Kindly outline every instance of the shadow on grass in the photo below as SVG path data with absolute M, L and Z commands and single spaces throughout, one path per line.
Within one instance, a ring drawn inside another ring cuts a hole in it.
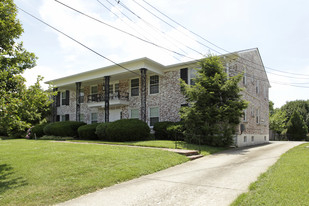
M 14 177 L 14 175 L 13 168 L 10 166 L 6 164 L 0 164 L 0 195 L 6 191 L 12 189 L 23 186 L 27 185 L 27 182 L 21 177 Z

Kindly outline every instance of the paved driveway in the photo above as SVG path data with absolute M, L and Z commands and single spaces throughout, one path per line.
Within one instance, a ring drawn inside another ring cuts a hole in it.
M 297 145 L 301 144 L 301 142 L 271 142 L 270 144 L 247 148 L 229 150 L 221 153 L 209 156 L 164 170 L 159 172 L 106 188 L 101 190 L 61 204 L 59 205 L 122 205 L 191 205 L 228 205 L 240 194 L 247 191 L 249 184 L 255 181 L 260 174 L 266 171 L 268 167 L 274 164 L 280 156 L 288 150 Z

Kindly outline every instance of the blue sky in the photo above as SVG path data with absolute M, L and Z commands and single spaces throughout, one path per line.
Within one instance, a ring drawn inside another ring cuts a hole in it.
M 276 107 L 282 106 L 285 102 L 300 99 L 309 99 L 309 26 L 307 22 L 309 18 L 309 1 L 303 0 L 288 1 L 284 0 L 193 0 L 145 0 L 176 21 L 213 43 L 228 51 L 235 51 L 252 48 L 259 48 L 271 84 L 270 93 L 270 100 L 274 101 Z M 62 0 L 60 1 L 116 27 L 124 30 L 180 53 L 184 52 L 190 58 L 182 57 L 145 43 L 87 18 L 61 5 L 53 0 L 14 0 L 17 5 L 83 43 L 96 51 L 118 63 L 146 56 L 165 65 L 203 57 L 187 47 L 193 48 L 203 54 L 214 53 L 216 49 L 221 53 L 226 53 L 175 24 L 176 29 L 168 26 L 135 3 L 135 1 L 149 9 L 152 9 L 142 0 L 124 0 L 117 4 L 115 0 L 109 0 L 114 6 L 110 5 L 107 0 L 86 0 Z M 38 56 L 37 66 L 24 74 L 29 84 L 33 84 L 37 75 L 45 76 L 45 81 L 113 64 L 112 63 L 96 55 L 67 38 L 20 11 L 18 17 L 23 25 L 24 33 L 21 39 L 24 43 L 24 47 Z M 131 9 L 138 17 L 126 10 L 122 5 Z M 103 7 L 100 2 L 109 8 L 114 14 Z M 303 75 L 293 75 L 288 73 L 297 73 Z M 300 87 L 289 86 L 292 84 Z M 206 47 L 198 43 L 204 43 Z M 127 15 L 132 21 L 127 19 Z

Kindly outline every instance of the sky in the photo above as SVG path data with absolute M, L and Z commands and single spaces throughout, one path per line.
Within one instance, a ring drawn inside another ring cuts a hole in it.
M 17 6 L 56 28 L 114 62 L 119 63 L 143 57 L 147 57 L 160 63 L 166 65 L 198 59 L 210 53 L 215 54 L 220 54 L 258 47 L 271 85 L 270 92 L 270 100 L 274 102 L 276 107 L 280 107 L 288 101 L 309 99 L 309 26 L 307 22 L 309 18 L 309 1 L 305 0 L 232 0 L 99 0 L 58 0 L 61 2 L 101 21 L 101 23 L 76 12 L 53 0 L 13 0 Z M 20 39 L 28 51 L 35 53 L 38 58 L 36 67 L 26 71 L 23 75 L 27 80 L 27 85 L 34 84 L 38 75 L 44 76 L 44 82 L 50 80 L 114 64 L 84 47 L 19 10 L 18 16 L 24 28 L 24 33 Z M 113 28 L 120 29 L 133 35 L 125 34 Z M 166 15 L 159 14 L 154 8 Z M 175 20 L 177 24 L 169 19 Z

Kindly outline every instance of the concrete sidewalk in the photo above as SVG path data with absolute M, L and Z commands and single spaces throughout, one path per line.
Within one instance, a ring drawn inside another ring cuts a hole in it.
M 179 165 L 159 172 L 106 188 L 60 204 L 58 206 L 81 205 L 171 205 L 228 205 L 240 194 L 247 191 L 249 184 L 255 181 L 260 174 L 266 171 L 268 167 L 274 164 L 283 153 L 297 145 L 302 144 L 302 142 L 271 142 L 270 144 L 247 148 L 235 149 L 230 150 Z

